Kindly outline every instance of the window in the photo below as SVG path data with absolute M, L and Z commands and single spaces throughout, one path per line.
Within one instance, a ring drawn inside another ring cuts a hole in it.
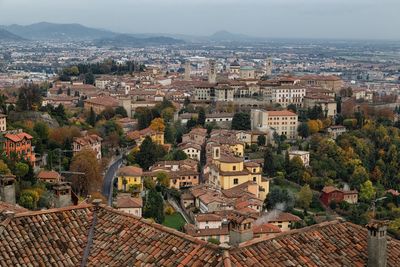
M 236 166 L 233 166 L 233 171 L 236 171 Z
M 233 182 L 236 186 L 238 183 L 238 178 L 234 178 Z
M 256 182 L 257 180 L 257 178 L 255 177 L 253 177 L 253 181 Z

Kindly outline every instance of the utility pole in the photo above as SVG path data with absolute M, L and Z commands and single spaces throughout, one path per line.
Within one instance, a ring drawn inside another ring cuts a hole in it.
M 58 148 L 54 150 L 58 150 L 59 154 L 59 169 L 58 167 L 59 172 L 62 172 L 61 165 L 61 161 L 62 153 L 69 152 L 73 152 L 73 150 L 63 150 L 59 148 Z
M 383 197 L 376 199 L 372 201 L 372 216 L 374 220 L 376 216 L 376 202 L 386 199 L 388 197 Z

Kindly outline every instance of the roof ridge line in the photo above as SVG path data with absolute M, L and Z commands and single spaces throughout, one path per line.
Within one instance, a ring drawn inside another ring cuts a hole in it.
M 250 246 L 264 241 L 276 239 L 284 237 L 288 235 L 298 234 L 301 233 L 306 232 L 312 229 L 316 228 L 320 228 L 340 223 L 347 223 L 346 221 L 338 220 L 331 220 L 333 221 L 324 222 L 301 228 L 297 229 L 290 230 L 288 231 L 270 235 L 265 237 L 253 239 L 246 242 L 241 243 L 236 247 L 238 248 L 242 248 Z
M 29 216 L 40 215 L 54 213 L 62 211 L 66 211 L 78 209 L 92 208 L 94 206 L 91 204 L 86 204 L 81 204 L 70 206 L 59 208 L 54 208 L 45 210 L 33 211 L 29 211 L 17 213 L 15 214 L 14 218 L 17 218 Z

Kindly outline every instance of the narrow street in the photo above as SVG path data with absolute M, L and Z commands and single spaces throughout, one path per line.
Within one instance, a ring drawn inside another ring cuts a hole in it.
M 112 198 L 113 180 L 114 178 L 118 169 L 122 164 L 123 160 L 122 155 L 121 155 L 116 158 L 112 164 L 110 164 L 104 176 L 102 192 L 105 197 L 107 197 L 107 205 L 111 206 L 112 202 Z

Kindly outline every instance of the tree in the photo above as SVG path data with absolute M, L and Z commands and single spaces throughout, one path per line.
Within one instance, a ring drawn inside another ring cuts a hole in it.
M 145 107 L 138 107 L 140 108 L 136 108 L 134 117 L 138 120 L 138 126 L 140 130 L 147 128 L 150 124 L 153 118 L 153 116 L 152 112 L 149 108 Z
M 174 151 L 173 154 L 173 160 L 179 161 L 180 160 L 184 160 L 188 158 L 187 154 L 183 151 L 179 149 L 178 149 Z
M 150 218 L 154 219 L 157 223 L 162 223 L 164 220 L 164 204 L 162 196 L 153 188 L 152 188 L 148 191 L 143 210 L 143 214 L 145 218 Z
M 321 105 L 315 105 L 314 107 L 310 108 L 308 108 L 307 113 L 308 118 L 312 120 L 322 119 L 326 117 L 322 109 Z
M 121 106 L 118 106 L 115 110 L 115 114 L 118 115 L 122 116 L 124 118 L 128 117 L 128 116 L 127 112 L 125 108 Z
M 17 109 L 20 111 L 26 111 L 37 110 L 40 106 L 41 108 L 42 95 L 41 90 L 38 85 L 37 85 L 30 83 L 31 84 L 26 84 L 19 89 L 18 99 L 17 100 Z
M 143 184 L 144 188 L 148 190 L 153 189 L 156 187 L 156 184 L 152 177 L 144 177 L 143 182 Z
M 265 146 L 266 142 L 266 138 L 265 135 L 259 135 L 257 138 L 257 145 L 260 146 Z
M 289 165 L 289 169 L 287 170 L 288 174 L 288 176 L 291 180 L 296 182 L 296 183 L 300 184 L 301 179 L 302 180 L 305 169 L 303 162 L 299 156 L 295 156 L 290 160 Z
M 41 141 L 46 142 L 49 137 L 49 128 L 47 124 L 43 122 L 39 121 L 37 122 L 36 122 L 33 128 L 33 130 L 41 140 Z
M 35 209 L 37 208 L 37 204 L 39 200 L 39 193 L 34 190 L 30 189 L 26 189 L 21 192 L 19 200 L 19 205 L 20 205 L 28 209 Z
M 203 126 L 204 126 L 206 120 L 206 116 L 205 111 L 203 107 L 202 106 L 199 110 L 198 115 L 197 124 Z
M 249 130 L 251 129 L 251 125 L 250 114 L 242 112 L 238 113 L 235 113 L 233 118 L 231 128 L 234 130 Z
M 95 78 L 92 72 L 89 72 L 85 74 L 85 84 L 89 84 L 93 85 L 95 82 Z
M 76 76 L 79 75 L 79 68 L 76 66 L 72 66 L 70 69 L 70 73 L 72 76 Z
M 303 186 L 300 191 L 299 191 L 297 200 L 300 207 L 306 210 L 308 209 L 312 201 L 313 195 L 312 190 L 311 190 L 309 185 L 307 184 Z
M 161 112 L 161 117 L 165 120 L 163 121 L 169 122 L 173 120 L 174 115 L 175 111 L 174 108 L 170 107 L 166 107 L 168 108 L 164 108 Z
M 286 189 L 281 189 L 278 187 L 273 187 L 269 193 L 264 201 L 264 206 L 263 204 L 264 209 L 272 210 L 273 209 L 279 209 L 283 211 L 287 210 L 292 208 L 294 203 L 293 198 L 289 193 L 290 192 Z
M 99 116 L 102 118 L 103 118 L 108 121 L 108 120 L 112 119 L 115 115 L 116 114 L 114 109 L 112 107 L 108 107 L 106 108 L 101 112 Z
M 196 119 L 192 118 L 188 120 L 186 126 L 187 130 L 189 131 L 194 127 L 198 124 L 197 123 Z
M 299 125 L 298 130 L 299 136 L 304 137 L 302 138 L 306 138 L 310 135 L 310 131 L 308 123 L 303 122 Z
M 74 192 L 80 195 L 84 196 L 92 192 L 95 192 L 99 190 L 101 186 L 102 178 L 100 171 L 100 167 L 96 157 L 96 153 L 90 149 L 84 149 L 77 153 L 76 153 L 72 160 L 70 168 L 71 172 L 80 172 L 84 174 L 74 174 L 72 177 L 72 185 Z
M 319 120 L 309 120 L 307 123 L 309 130 L 310 134 L 314 134 L 318 132 L 322 129 L 322 122 Z
M 158 159 L 156 153 L 156 145 L 154 144 L 149 136 L 146 136 L 141 145 L 139 151 L 136 155 L 136 161 L 143 169 L 148 170 Z
M 156 118 L 152 120 L 150 125 L 149 127 L 153 130 L 157 132 L 164 132 L 165 128 L 165 124 L 163 119 L 161 118 Z
M 367 202 L 369 202 L 375 197 L 376 191 L 371 181 L 369 180 L 368 180 L 361 184 L 360 191 L 360 200 Z
M 5 164 L 3 160 L 0 160 L 0 175 L 7 175 L 11 174 L 11 172 L 7 165 L 8 164 Z
M 29 165 L 25 163 L 19 162 L 15 164 L 15 169 L 14 174 L 20 179 L 26 175 L 28 174 L 29 170 Z
M 96 117 L 97 117 L 95 112 L 94 111 L 92 107 L 91 106 L 89 115 L 86 121 L 87 123 L 93 127 L 95 126 L 96 122 Z
M 175 139 L 175 133 L 173 128 L 170 124 L 166 124 L 165 130 L 164 133 L 164 138 L 166 143 L 170 144 L 174 144 L 176 140 Z
M 297 107 L 293 104 L 289 104 L 287 107 L 287 109 L 293 111 L 291 112 L 297 113 Z
M 164 172 L 161 172 L 157 173 L 157 180 L 159 184 L 163 186 L 168 188 L 170 184 L 170 178 L 168 174 Z
M 353 172 L 351 176 L 350 177 L 350 181 L 349 181 L 352 187 L 359 188 L 361 187 L 359 186 L 368 180 L 369 180 L 369 175 L 365 168 L 363 166 L 359 165 L 355 167 Z
M 272 149 L 269 147 L 268 147 L 265 152 L 264 155 L 264 159 L 263 172 L 267 175 L 271 177 L 271 176 L 275 175 L 276 169 L 275 171 L 274 164 L 274 157 Z

